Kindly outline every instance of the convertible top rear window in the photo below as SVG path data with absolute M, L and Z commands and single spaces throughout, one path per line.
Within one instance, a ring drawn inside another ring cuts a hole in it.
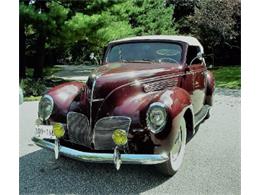
M 166 61 L 172 63 L 180 63 L 182 54 L 182 46 L 176 43 L 162 42 L 136 42 L 134 43 L 123 43 L 113 46 L 107 55 L 107 62 L 129 62 L 144 61 L 159 62 Z

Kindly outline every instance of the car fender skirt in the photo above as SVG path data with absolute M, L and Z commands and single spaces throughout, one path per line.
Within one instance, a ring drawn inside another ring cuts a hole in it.
M 114 154 L 112 153 L 100 153 L 88 152 L 84 152 L 70 148 L 60 145 L 59 148 L 59 154 L 65 156 L 75 159 L 87 162 L 109 163 L 114 163 Z M 162 153 L 164 154 L 121 154 L 120 157 L 123 164 L 159 164 L 164 162 L 168 160 L 168 158 L 167 154 Z M 55 147 L 55 144 L 49 141 L 33 137 L 32 139 L 35 143 L 37 145 L 43 148 L 45 148 L 54 151 Z

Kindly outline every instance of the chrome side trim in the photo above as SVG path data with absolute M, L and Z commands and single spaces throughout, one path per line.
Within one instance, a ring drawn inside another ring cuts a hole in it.
M 84 152 L 73 149 L 60 145 L 59 152 L 60 155 L 66 156 L 75 159 L 87 162 L 110 163 L 114 163 L 114 154 L 110 153 L 98 153 Z M 167 154 L 121 154 L 121 159 L 123 164 L 159 164 L 164 162 L 168 160 L 168 158 Z M 37 145 L 43 148 L 45 148 L 54 151 L 54 144 L 46 140 L 38 139 L 40 138 L 33 137 L 32 139 L 35 143 Z
M 187 74 L 181 73 L 179 74 L 168 74 L 160 76 L 158 76 L 151 78 L 143 79 L 139 81 L 141 85 L 142 84 L 148 83 L 150 82 L 154 82 L 158 81 L 163 80 L 174 78 L 175 78 L 186 75 Z M 128 84 L 133 85 L 136 83 L 132 82 Z

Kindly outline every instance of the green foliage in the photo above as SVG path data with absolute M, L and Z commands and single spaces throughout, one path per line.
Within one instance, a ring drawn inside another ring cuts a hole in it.
M 41 96 L 46 90 L 47 89 L 45 85 L 43 80 L 35 80 L 28 78 L 27 79 L 23 79 L 21 82 L 21 88 L 23 89 L 24 95 L 25 97 L 32 96 Z
M 174 10 L 173 17 L 174 17 L 176 21 L 180 21 L 180 22 L 181 26 L 182 24 L 181 22 L 185 22 L 183 21 L 186 20 L 188 16 L 193 15 L 195 11 L 195 9 L 198 5 L 200 0 L 166 0 L 166 4 L 169 5 L 174 5 Z
M 201 0 L 199 6 L 195 11 L 195 15 L 190 17 L 190 22 L 191 20 L 193 34 L 197 35 L 204 44 L 212 51 L 214 51 L 214 47 L 224 44 L 231 47 L 233 46 L 237 47 L 240 45 L 233 45 L 234 40 L 240 37 L 240 30 L 235 29 L 237 21 L 235 17 L 240 14 L 240 2 L 237 0 L 232 1 L 228 0 Z
M 28 102 L 29 101 L 40 101 L 41 97 L 42 96 L 28 96 L 30 97 L 26 97 L 25 96 L 24 101 Z
M 33 58 L 39 59 L 45 58 L 43 66 L 52 65 L 57 61 L 70 64 L 86 64 L 89 60 L 89 54 L 94 51 L 96 55 L 101 56 L 103 49 L 110 41 L 126 37 L 140 35 L 171 34 L 191 34 L 196 37 L 198 37 L 205 47 L 206 51 L 222 57 L 227 53 L 226 58 L 230 56 L 228 52 L 231 48 L 236 48 L 235 53 L 239 53 L 240 45 L 240 2 L 237 0 L 233 1 L 225 0 L 127 0 L 103 0 L 81 1 L 50 0 L 46 1 L 37 0 L 33 3 L 28 3 L 28 1 L 20 2 L 20 11 L 21 25 L 25 28 L 26 42 L 26 48 L 24 54 L 32 59 L 31 65 L 38 67 L 38 61 Z M 45 41 L 43 45 L 44 52 L 39 53 L 39 40 Z M 55 62 L 46 60 L 50 55 Z M 239 59 L 239 55 L 235 59 Z
M 143 1 L 137 0 L 115 0 L 111 1 L 107 0 L 79 1 L 81 2 L 67 1 L 38 1 L 33 4 L 20 3 L 20 13 L 21 19 L 25 25 L 25 29 L 27 41 L 27 49 L 26 53 L 32 55 L 36 55 L 37 42 L 40 32 L 46 37 L 45 44 L 45 49 L 49 53 L 55 50 L 56 58 L 62 59 L 59 61 L 70 63 L 86 63 L 89 59 L 89 55 L 92 51 L 101 56 L 103 49 L 110 41 L 130 36 L 152 34 L 176 34 L 177 31 L 172 18 L 173 11 L 172 7 L 165 7 L 164 0 L 147 0 Z
M 223 88 L 240 89 L 241 85 L 241 70 L 240 66 L 227 66 L 225 67 L 218 67 L 218 68 L 213 70 L 213 74 L 215 78 L 216 86 L 217 87 Z
M 144 0 L 141 4 L 140 1 L 135 1 L 135 5 L 141 5 L 139 9 L 135 10 L 134 15 L 136 18 L 136 24 L 135 24 L 137 29 L 138 35 L 144 35 L 148 34 L 148 35 L 152 34 L 156 35 L 163 34 L 170 34 L 172 35 L 177 33 L 176 27 L 174 24 L 174 19 L 172 18 L 173 12 L 173 8 L 171 7 L 166 7 L 165 5 L 165 1 L 163 0 Z

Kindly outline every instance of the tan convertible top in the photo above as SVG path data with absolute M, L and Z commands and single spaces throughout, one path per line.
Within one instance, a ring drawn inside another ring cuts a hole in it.
M 199 41 L 195 38 L 191 36 L 187 36 L 169 35 L 152 35 L 148 36 L 139 36 L 126 38 L 118 40 L 116 40 L 109 43 L 116 43 L 128 41 L 143 40 L 163 40 L 180 41 L 185 42 L 189 45 L 193 46 L 197 46 L 200 47 L 201 52 L 204 53 L 204 51 L 203 47 Z

